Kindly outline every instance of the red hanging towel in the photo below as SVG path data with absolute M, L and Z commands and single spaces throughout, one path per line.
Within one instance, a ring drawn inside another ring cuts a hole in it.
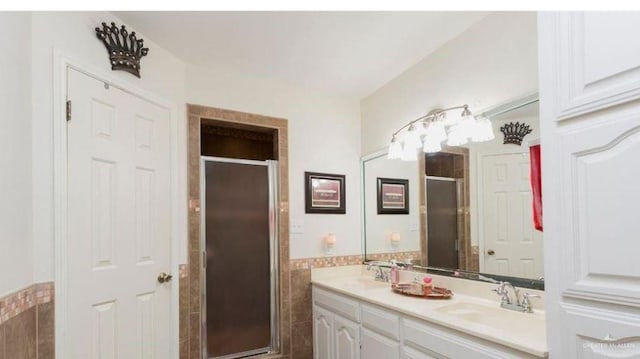
M 542 203 L 541 180 L 541 166 L 540 145 L 535 145 L 530 147 L 530 179 L 532 188 L 533 202 L 533 219 L 535 228 L 540 231 L 543 231 L 542 218 Z

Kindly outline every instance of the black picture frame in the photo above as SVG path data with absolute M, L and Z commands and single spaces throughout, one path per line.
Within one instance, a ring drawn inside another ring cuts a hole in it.
M 382 178 L 377 178 L 377 214 L 409 214 L 409 183 L 408 179 Z
M 346 214 L 346 188 L 345 184 L 346 180 L 346 175 L 311 172 L 305 172 L 305 213 L 328 214 Z

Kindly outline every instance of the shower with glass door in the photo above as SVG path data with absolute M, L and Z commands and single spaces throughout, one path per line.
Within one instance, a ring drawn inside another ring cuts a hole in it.
M 201 156 L 201 191 L 202 215 L 201 238 L 205 264 L 203 271 L 203 349 L 205 359 L 214 358 L 232 359 L 277 352 L 279 343 L 278 312 L 278 260 L 277 256 L 278 220 L 276 205 L 278 196 L 277 189 L 277 160 L 260 161 Z

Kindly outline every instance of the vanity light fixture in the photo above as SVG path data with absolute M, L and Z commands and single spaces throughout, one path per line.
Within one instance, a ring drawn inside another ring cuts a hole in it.
M 417 149 L 422 148 L 423 152 L 428 153 L 438 152 L 442 150 L 441 143 L 445 141 L 448 146 L 460 146 L 470 142 L 482 142 L 494 139 L 492 124 L 487 118 L 479 116 L 475 118 L 466 104 L 444 109 L 437 109 L 406 124 L 393 133 L 388 152 L 388 159 L 401 159 L 405 161 L 417 161 Z M 446 114 L 456 110 L 462 110 L 458 118 L 448 118 Z

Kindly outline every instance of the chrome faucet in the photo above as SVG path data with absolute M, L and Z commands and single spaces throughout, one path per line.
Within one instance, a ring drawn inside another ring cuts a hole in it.
M 380 261 L 369 261 L 371 262 L 367 262 L 367 270 L 371 271 L 372 270 L 377 270 L 375 277 L 375 281 L 389 282 L 390 278 L 389 277 L 389 273 L 384 271 L 383 269 L 385 266 L 390 267 L 392 264 L 388 262 Z
M 533 313 L 532 307 L 530 302 L 530 298 L 540 297 L 539 295 L 535 295 L 527 293 L 524 294 L 521 302 L 520 295 L 520 291 L 509 282 L 500 282 L 497 288 L 493 289 L 497 294 L 501 296 L 501 307 L 506 309 L 529 313 Z M 514 300 L 510 297 L 508 287 L 512 289 Z

